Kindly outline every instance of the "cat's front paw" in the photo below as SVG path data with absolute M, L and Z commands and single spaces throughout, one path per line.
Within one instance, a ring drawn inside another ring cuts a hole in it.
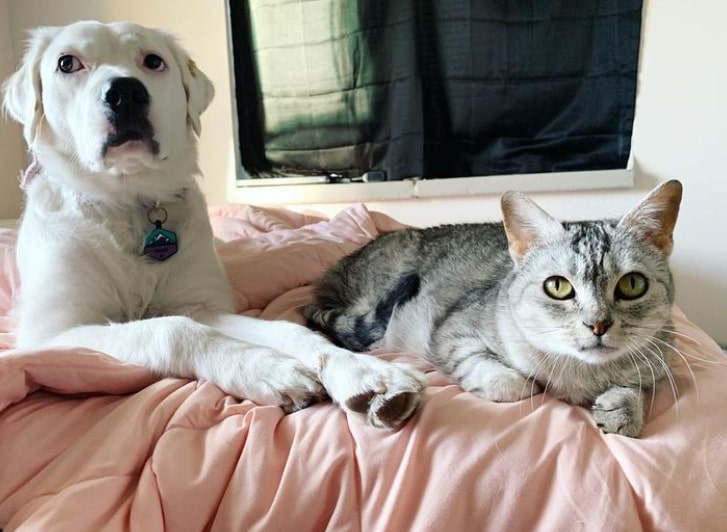
M 508 376 L 501 377 L 496 381 L 488 383 L 479 383 L 472 387 L 462 386 L 464 390 L 469 392 L 481 398 L 496 402 L 515 402 L 541 393 L 542 389 L 538 383 L 530 379 L 526 379 L 521 376 Z
M 612 433 L 636 438 L 641 434 L 644 424 L 644 413 L 642 396 L 638 390 L 624 387 L 616 387 L 608 390 L 599 396 L 595 401 L 592 407 L 592 415 L 598 427 L 605 433 Z
M 421 395 L 425 387 L 425 378 L 414 370 L 364 354 L 356 354 L 343 350 L 338 350 L 335 354 L 321 356 L 320 378 L 333 401 L 347 410 L 366 415 L 370 424 L 383 428 L 398 428 L 412 416 L 420 403 Z
M 464 390 L 484 399 L 496 402 L 515 402 L 541 393 L 542 389 L 538 383 L 531 379 L 525 377 L 514 369 L 505 366 L 496 361 L 484 360 L 470 369 L 469 373 L 459 379 L 459 384 Z

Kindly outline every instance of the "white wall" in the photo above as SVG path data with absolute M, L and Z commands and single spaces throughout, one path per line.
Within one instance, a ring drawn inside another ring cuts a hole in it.
M 21 139 L 21 132 L 18 126 L 0 118 L 0 219 L 18 218 L 21 208 L 22 196 L 18 187 L 18 177 L 25 160 Z M 14 69 L 15 59 L 11 37 L 9 12 L 8 11 L 8 0 L 0 0 L 0 80 L 4 80 Z
M 727 50 L 727 33 L 722 22 L 727 16 L 727 3 L 721 0 L 701 0 L 697 2 L 649 0 L 647 10 L 633 152 L 644 174 L 662 180 L 673 177 L 681 179 L 685 187 L 685 195 L 675 238 L 675 251 L 672 264 L 677 280 L 678 302 L 688 315 L 721 343 L 727 343 L 727 213 L 727 101 L 727 62 L 724 55 Z
M 677 282 L 678 302 L 688 315 L 721 343 L 727 343 L 727 209 L 727 116 L 727 61 L 723 58 L 727 47 L 727 34 L 722 27 L 727 17 L 727 3 L 722 0 L 646 0 L 633 152 L 637 181 L 634 190 L 534 195 L 545 208 L 560 218 L 617 217 L 637 202 L 655 183 L 676 177 L 684 183 L 685 190 L 672 263 Z M 4 49 L 3 20 L 10 19 L 12 41 L 18 45 L 26 28 L 41 24 L 60 24 L 83 18 L 124 19 L 172 30 L 182 36 L 185 45 L 217 86 L 217 97 L 203 119 L 203 132 L 200 148 L 202 169 L 206 177 L 203 186 L 211 204 L 224 201 L 226 181 L 232 178 L 233 139 L 225 26 L 224 0 L 127 0 L 120 2 L 113 0 L 0 0 L 0 50 Z M 370 208 L 386 212 L 403 221 L 417 225 L 457 221 L 476 221 L 498 218 L 498 199 L 486 196 L 419 201 L 397 201 L 369 204 Z M 14 184 L 20 164 L 10 171 L 4 161 L 0 168 L 0 203 L 10 193 L 7 183 Z M 307 208 L 330 214 L 340 209 L 342 205 L 312 205 Z M 22 160 L 22 155 L 1 155 L 10 162 Z M 0 52 L 0 71 L 6 67 Z M 0 122 L 0 136 L 5 127 Z

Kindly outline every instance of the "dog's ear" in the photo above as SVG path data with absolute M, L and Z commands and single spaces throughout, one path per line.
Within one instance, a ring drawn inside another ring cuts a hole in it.
M 167 36 L 171 41 L 171 47 L 180 70 L 187 99 L 187 119 L 197 136 L 201 134 L 201 123 L 200 116 L 205 109 L 209 106 L 214 96 L 214 86 L 210 80 L 196 65 L 189 55 L 175 40 L 172 36 Z
M 188 118 L 196 134 L 199 136 L 201 131 L 201 125 L 200 116 L 204 110 L 206 110 L 214 96 L 214 87 L 210 79 L 199 69 L 191 58 L 187 57 L 186 64 L 182 69 L 185 89 L 187 95 L 188 113 Z
M 40 72 L 40 62 L 44 52 L 52 39 L 58 31 L 58 27 L 40 27 L 31 31 L 19 69 L 3 84 L 3 108 L 8 115 L 23 125 L 23 131 L 24 137 L 29 147 L 33 145 L 38 127 L 43 116 L 42 91 Z

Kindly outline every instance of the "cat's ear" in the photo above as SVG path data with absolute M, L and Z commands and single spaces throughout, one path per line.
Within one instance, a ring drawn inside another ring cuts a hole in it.
M 671 252 L 673 247 L 673 231 L 677 220 L 682 194 L 682 184 L 675 179 L 662 184 L 657 187 L 633 209 L 620 220 L 619 226 L 637 234 L 647 242 L 655 246 L 668 256 Z
M 504 193 L 501 199 L 501 204 L 504 226 L 509 245 L 509 250 L 514 262 L 518 264 L 530 248 L 537 242 L 546 242 L 562 235 L 564 231 L 562 224 L 548 214 L 523 193 L 513 191 Z

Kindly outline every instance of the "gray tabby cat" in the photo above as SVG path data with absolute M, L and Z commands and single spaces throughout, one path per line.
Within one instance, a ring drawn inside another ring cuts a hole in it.
M 619 221 L 558 222 L 521 193 L 509 192 L 502 196 L 503 224 L 495 223 L 440 226 L 424 229 L 406 229 L 385 234 L 333 266 L 315 286 L 315 301 L 303 310 L 309 324 L 349 349 L 361 351 L 375 347 L 419 353 L 464 389 L 486 399 L 503 402 L 516 401 L 547 388 L 549 394 L 575 404 L 591 406 L 594 419 L 604 432 L 639 437 L 644 424 L 644 399 L 667 374 L 673 339 L 671 316 L 674 288 L 668 262 L 682 191 L 679 181 L 669 181 L 658 187 Z

